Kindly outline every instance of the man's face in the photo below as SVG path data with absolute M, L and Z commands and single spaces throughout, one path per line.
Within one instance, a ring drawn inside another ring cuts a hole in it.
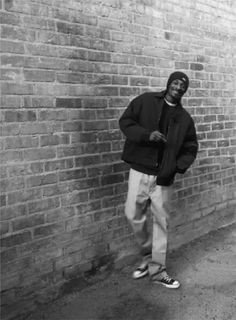
M 168 88 L 168 93 L 171 97 L 172 99 L 177 101 L 181 99 L 181 98 L 184 94 L 186 90 L 186 85 L 183 80 L 178 79 L 174 79 L 176 80 L 172 81 Z

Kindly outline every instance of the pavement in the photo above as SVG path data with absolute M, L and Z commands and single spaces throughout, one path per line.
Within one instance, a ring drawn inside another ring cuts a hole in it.
M 89 285 L 81 289 L 81 283 L 75 284 L 59 299 L 54 302 L 42 307 L 29 316 L 26 320 L 236 320 L 236 223 L 229 226 L 216 230 L 175 250 L 168 254 L 167 263 L 168 273 L 180 281 L 182 286 L 178 289 L 168 289 L 160 285 L 152 284 L 148 277 L 137 280 L 132 279 L 131 274 L 136 265 L 133 261 L 126 264 L 120 269 L 104 270 L 99 280 L 99 275 L 95 275 L 96 281 L 91 281 Z

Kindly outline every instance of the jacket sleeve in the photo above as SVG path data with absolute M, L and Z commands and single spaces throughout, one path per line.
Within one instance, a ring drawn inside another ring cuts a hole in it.
M 139 96 L 133 100 L 131 102 L 124 112 L 119 121 L 120 128 L 124 135 L 130 140 L 137 143 L 144 142 L 148 142 L 151 132 L 150 132 L 144 128 L 139 124 L 139 119 L 142 108 L 142 103 L 143 95 Z
M 198 149 L 198 143 L 197 138 L 196 131 L 193 120 L 191 119 L 190 125 L 189 125 L 186 137 L 185 136 L 184 142 L 180 150 L 179 154 L 177 158 L 177 172 L 180 173 L 185 173 L 194 161 L 197 155 Z

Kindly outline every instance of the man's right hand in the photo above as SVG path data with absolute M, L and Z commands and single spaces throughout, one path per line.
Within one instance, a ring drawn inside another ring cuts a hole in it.
M 153 131 L 150 135 L 149 140 L 152 141 L 159 142 L 161 141 L 166 142 L 167 140 L 166 138 L 161 132 L 157 131 Z

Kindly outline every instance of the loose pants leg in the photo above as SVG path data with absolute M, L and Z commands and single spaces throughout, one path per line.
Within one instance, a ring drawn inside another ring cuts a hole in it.
M 156 176 L 144 174 L 132 169 L 131 169 L 129 174 L 128 191 L 125 207 L 125 213 L 132 227 L 137 239 L 143 259 L 143 261 L 147 263 L 149 267 L 149 273 L 151 277 L 165 270 L 167 245 L 167 225 L 168 211 L 166 205 L 170 196 L 171 188 L 156 185 Z M 152 236 L 148 231 L 146 214 L 148 205 L 150 205 L 150 208 L 153 215 L 153 232 Z

